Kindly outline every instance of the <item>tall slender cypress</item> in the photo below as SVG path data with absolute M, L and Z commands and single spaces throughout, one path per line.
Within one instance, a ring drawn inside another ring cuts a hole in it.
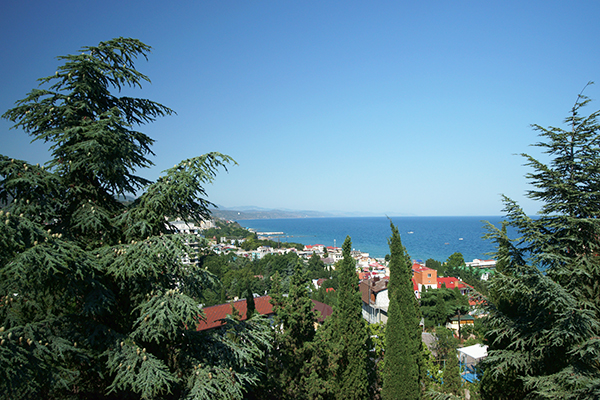
M 368 333 L 362 315 L 362 307 L 354 258 L 351 257 L 351 240 L 348 235 L 343 245 L 343 260 L 340 266 L 340 278 L 338 294 L 338 305 L 335 310 L 335 330 L 334 335 L 340 356 L 338 364 L 338 373 L 334 387 L 336 398 L 341 399 L 365 399 L 370 397 L 369 392 L 371 385 L 371 380 L 368 368 L 373 366 L 369 365 L 368 346 Z
M 309 281 L 303 263 L 298 261 L 295 267 L 295 272 L 290 281 L 290 289 L 287 298 L 274 293 L 272 302 L 275 315 L 275 322 L 278 327 L 275 331 L 274 338 L 276 345 L 272 353 L 272 373 L 270 377 L 274 397 L 285 399 L 299 399 L 308 398 L 307 391 L 307 382 L 311 373 L 310 364 L 312 357 L 310 343 L 314 340 L 315 332 L 316 315 L 313 309 L 313 304 L 309 297 Z
M 247 304 L 247 313 L 246 311 L 247 318 L 249 318 L 256 312 L 256 308 L 253 294 L 251 286 L 251 284 L 249 284 L 247 290 L 247 298 L 246 302 Z
M 421 390 L 419 380 L 419 366 L 418 362 L 420 351 L 419 321 L 417 315 L 418 311 L 412 285 L 412 273 L 410 260 L 401 242 L 401 238 L 397 228 L 391 223 L 392 236 L 389 243 L 391 257 L 389 265 L 390 273 L 390 280 L 388 288 L 389 304 L 386 332 L 383 378 L 383 389 L 382 394 L 384 399 L 420 399 Z

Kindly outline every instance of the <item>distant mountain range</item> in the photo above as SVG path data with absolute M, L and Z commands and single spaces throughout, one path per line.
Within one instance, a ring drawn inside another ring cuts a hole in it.
M 214 217 L 229 220 L 265 219 L 292 218 L 311 218 L 334 217 L 353 217 L 376 216 L 383 216 L 386 214 L 374 213 L 343 212 L 339 211 L 324 212 L 305 210 L 275 209 L 270 209 L 251 206 L 243 206 L 227 208 L 227 207 L 218 206 L 218 208 L 209 209 Z

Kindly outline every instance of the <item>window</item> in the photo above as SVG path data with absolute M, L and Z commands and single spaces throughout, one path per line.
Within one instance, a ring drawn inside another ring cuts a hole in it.
M 429 278 L 431 278 L 431 273 L 430 273 L 426 276 Z

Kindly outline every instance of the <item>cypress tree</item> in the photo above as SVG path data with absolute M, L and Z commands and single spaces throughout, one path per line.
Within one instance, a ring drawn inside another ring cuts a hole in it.
M 421 343 L 417 302 L 413 291 L 412 276 L 412 267 L 405 249 L 401 242 L 401 238 L 397 228 L 391 223 L 392 236 L 389 241 L 390 253 L 390 279 L 388 287 L 389 307 L 386 328 L 382 395 L 384 399 L 419 399 L 421 394 L 421 386 L 419 380 L 419 360 L 421 348 Z
M 490 343 L 489 354 L 483 365 L 482 393 L 489 398 L 525 398 L 600 399 L 600 366 L 598 362 L 600 351 L 600 241 L 600 137 L 599 110 L 586 116 L 580 114 L 582 108 L 590 101 L 580 93 L 567 120 L 568 129 L 533 125 L 543 139 L 535 145 L 541 147 L 551 160 L 549 164 L 545 164 L 528 155 L 523 154 L 533 172 L 527 174 L 535 189 L 528 192 L 528 197 L 543 202 L 538 218 L 529 218 L 515 202 L 504 196 L 507 225 L 517 230 L 520 237 L 518 241 L 507 237 L 506 230 L 489 226 L 489 237 L 498 244 L 497 258 L 501 266 L 490 283 L 491 298 L 488 339 Z
M 297 261 L 294 274 L 291 278 L 289 294 L 285 297 L 274 294 L 273 309 L 275 316 L 275 325 L 279 327 L 275 332 L 275 344 L 271 359 L 271 369 L 269 379 L 275 381 L 276 385 L 275 391 L 280 398 L 299 399 L 308 398 L 308 388 L 312 358 L 311 342 L 314 341 L 316 317 L 313 307 L 313 303 L 309 297 L 309 282 L 302 261 Z
M 199 223 L 210 215 L 204 185 L 213 180 L 218 170 L 234 160 L 216 152 L 182 161 L 152 182 L 135 174 L 137 169 L 150 166 L 152 140 L 136 128 L 174 111 L 152 100 L 114 95 L 122 89 L 139 87 L 150 80 L 135 69 L 135 59 L 148 56 L 150 47 L 135 39 L 119 38 L 85 48 L 78 54 L 58 58 L 65 63 L 52 75 L 40 80 L 42 88 L 33 90 L 4 116 L 35 139 L 51 143 L 52 158 L 45 167 L 0 155 L 0 197 L 2 222 L 0 226 L 0 318 L 0 391 L 15 399 L 94 398 L 241 398 L 246 387 L 257 382 L 261 355 L 268 344 L 268 328 L 252 321 L 248 323 L 229 320 L 228 331 L 239 339 L 235 341 L 217 331 L 198 333 L 195 328 L 203 316 L 199 307 L 204 288 L 211 285 L 214 277 L 198 264 L 183 265 L 182 258 L 189 250 L 185 243 L 202 239 L 177 235 L 166 222 L 166 216 Z M 145 192 L 132 204 L 123 204 L 116 197 L 141 191 Z
M 334 311 L 334 335 L 335 346 L 333 350 L 339 354 L 337 362 L 337 373 L 334 384 L 334 391 L 336 399 L 366 399 L 370 397 L 369 392 L 372 388 L 372 378 L 371 373 L 374 369 L 369 357 L 367 344 L 369 337 L 362 315 L 362 302 L 358 288 L 358 277 L 356 272 L 355 261 L 351 256 L 351 240 L 349 236 L 345 239 L 343 246 L 343 259 L 340 265 L 338 297 L 338 303 Z
M 447 354 L 446 358 L 446 362 L 443 374 L 443 389 L 445 393 L 451 393 L 458 396 L 462 395 L 461 379 L 460 372 L 459 363 L 457 355 L 456 347 L 454 346 Z
M 256 308 L 253 294 L 252 289 L 250 284 L 249 283 L 247 290 L 246 302 L 247 304 L 247 311 L 246 315 L 248 319 L 249 318 L 256 312 Z

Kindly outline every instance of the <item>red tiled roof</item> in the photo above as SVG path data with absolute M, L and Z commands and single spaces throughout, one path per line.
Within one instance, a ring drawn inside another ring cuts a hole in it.
M 224 325 L 222 319 L 225 319 L 227 315 L 231 315 L 232 311 L 232 305 L 236 308 L 239 313 L 242 321 L 246 319 L 247 305 L 246 300 L 244 299 L 232 303 L 228 303 L 202 308 L 206 318 L 198 324 L 197 329 L 199 331 L 215 328 Z M 267 295 L 254 298 L 256 311 L 263 315 L 269 315 L 273 314 L 272 306 L 270 302 L 271 297 Z M 318 311 L 322 314 L 318 319 L 319 323 L 332 314 L 332 308 L 325 304 L 314 300 L 310 300 L 314 303 L 313 311 Z
M 453 289 L 456 287 L 461 288 L 465 288 L 468 286 L 456 278 L 452 277 L 438 277 L 438 288 L 441 288 L 443 283 L 444 285 L 445 283 L 445 287 L 449 289 Z
M 318 322 L 322 323 L 325 319 L 332 315 L 333 311 L 332 307 L 324 303 L 319 302 L 314 300 L 310 300 L 314 303 L 313 311 L 317 312 L 317 318 Z M 332 289 L 334 288 L 330 288 L 328 289 Z
M 242 321 L 246 319 L 247 308 L 247 304 L 245 299 L 230 303 L 228 303 L 202 308 L 206 318 L 198 324 L 197 330 L 205 330 L 215 328 L 223 325 L 223 321 L 221 320 L 232 314 L 232 305 L 236 308 L 239 313 Z M 273 313 L 272 306 L 269 301 L 271 296 L 262 296 L 254 298 L 256 311 L 263 315 L 269 315 Z

